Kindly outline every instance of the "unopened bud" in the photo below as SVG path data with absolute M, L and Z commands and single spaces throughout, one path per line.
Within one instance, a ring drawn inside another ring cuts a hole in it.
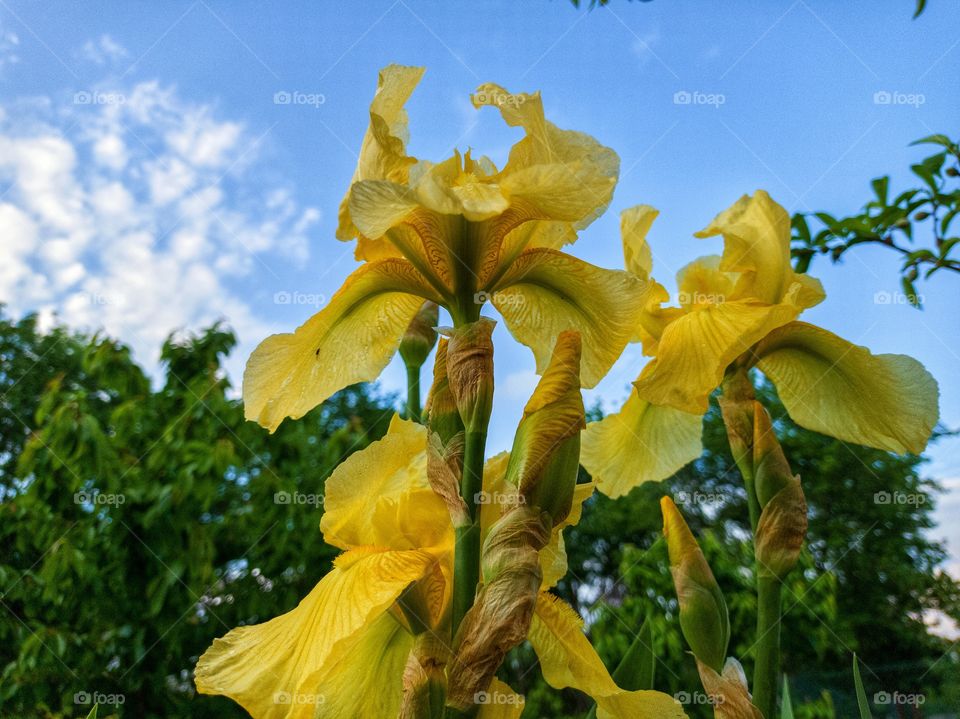
M 549 513 L 555 526 L 565 519 L 570 510 L 579 465 L 580 433 L 585 426 L 585 414 L 580 388 L 581 339 L 578 333 L 567 330 L 559 335 L 549 364 L 524 410 L 524 414 L 517 431 L 506 474 L 507 481 L 515 485 L 528 503 Z
M 451 390 L 464 425 L 467 431 L 479 430 L 486 427 L 492 408 L 494 383 L 493 374 L 493 345 L 491 337 L 495 322 L 488 318 L 483 317 L 475 322 L 458 327 L 450 331 L 447 353 L 447 370 Z
M 807 508 L 799 477 L 793 475 L 772 426 L 770 414 L 757 402 L 755 406 L 754 460 L 755 488 L 761 511 L 755 534 L 755 550 L 759 575 L 783 579 L 792 569 L 796 563 L 806 535 L 807 525 Z
M 960 172 L 957 168 L 953 167 L 948 167 L 945 172 L 948 176 L 952 177 L 956 177 L 960 176 Z
M 746 370 L 741 367 L 726 376 L 722 384 L 722 392 L 719 402 L 732 454 L 737 466 L 748 482 L 752 477 L 753 468 L 752 447 L 754 432 L 754 420 L 753 413 L 755 401 L 755 394 L 753 385 Z
M 408 327 L 400 343 L 399 350 L 400 355 L 406 365 L 419 368 L 423 365 L 437 341 L 438 335 L 436 328 L 439 321 L 439 307 L 433 302 L 427 301 L 421 307 Z
M 445 711 L 446 693 L 445 667 L 449 657 L 449 651 L 433 633 L 419 635 L 408 658 L 402 677 L 403 697 L 398 719 L 442 719 Z
M 927 219 L 930 215 L 930 213 L 926 211 L 922 211 L 914 215 L 914 220 L 919 222 Z
M 722 671 L 729 641 L 729 616 L 723 595 L 701 550 L 679 511 L 669 497 L 662 497 L 661 503 L 664 525 L 663 531 L 667 541 L 670 567 L 678 598 L 681 630 L 687 642 L 697 659 L 718 672 Z

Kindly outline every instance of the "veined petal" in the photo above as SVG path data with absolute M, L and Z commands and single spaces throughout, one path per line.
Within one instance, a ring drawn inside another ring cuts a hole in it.
M 702 416 L 671 407 L 651 404 L 640 397 L 635 388 L 620 411 L 588 424 L 582 439 L 581 462 L 596 482 L 599 490 L 611 497 L 620 497 L 645 481 L 662 481 L 702 454 L 701 436 Z
M 546 218 L 571 222 L 579 229 L 585 227 L 603 212 L 610 202 L 619 171 L 619 159 L 615 152 L 583 133 L 561 130 L 545 119 L 540 93 L 510 93 L 495 84 L 485 84 L 478 88 L 472 99 L 475 107 L 489 105 L 497 107 L 507 125 L 523 127 L 527 135 L 512 147 L 507 164 L 497 179 L 510 200 L 521 199 L 534 205 L 545 214 Z
M 424 73 L 424 68 L 390 65 L 381 70 L 376 93 L 370 107 L 370 124 L 363 141 L 359 155 L 358 164 L 351 184 L 364 180 L 385 180 L 403 184 L 408 180 L 410 166 L 416 162 L 415 158 L 406 155 L 406 143 L 408 139 L 407 116 L 404 106 Z M 356 236 L 357 228 L 354 224 L 348 202 L 349 190 L 340 207 L 337 237 L 342 240 L 348 240 Z
M 290 719 L 294 717 L 312 717 L 314 708 L 305 697 L 316 696 L 318 678 L 344 659 L 352 639 L 384 613 L 408 585 L 429 571 L 435 560 L 429 553 L 417 551 L 383 552 L 356 550 L 340 556 L 334 567 L 295 609 L 264 624 L 240 627 L 215 641 L 199 660 L 195 672 L 195 682 L 199 693 L 225 695 L 239 703 L 256 719 Z
M 569 606 L 550 594 L 542 593 L 539 598 L 528 638 L 538 656 L 544 677 L 548 684 L 557 689 L 570 687 L 590 695 L 597 703 L 598 719 L 678 719 L 686 716 L 678 702 L 667 694 L 655 691 L 626 691 L 617 686 L 583 632 L 583 622 Z
M 732 299 L 738 274 L 730 272 L 726 272 L 720 269 L 722 257 L 715 255 L 701 257 L 686 265 L 677 273 L 678 297 L 680 304 L 689 311 L 703 305 L 718 304 Z
M 771 304 L 780 303 L 794 277 L 790 262 L 790 233 L 791 227 L 789 214 L 763 190 L 759 190 L 752 196 L 744 195 L 728 209 L 720 213 L 706 228 L 694 235 L 702 238 L 723 234 L 724 248 L 720 270 L 741 273 L 732 299 L 754 299 Z
M 552 588 L 567 573 L 568 565 L 563 535 L 563 531 L 566 527 L 576 525 L 581 517 L 584 502 L 593 495 L 595 482 L 576 484 L 574 490 L 572 504 L 570 511 L 566 518 L 552 529 L 550 540 L 546 546 L 540 550 L 540 564 L 543 575 L 540 589 L 545 590 Z
M 702 306 L 678 318 L 666 326 L 658 344 L 657 357 L 645 367 L 635 384 L 640 397 L 653 404 L 670 406 L 695 414 L 702 414 L 707 410 L 709 394 L 721 383 L 726 367 L 771 331 L 795 319 L 801 309 L 789 302 L 774 305 L 742 300 Z
M 405 186 L 397 183 L 380 180 L 366 180 L 353 183 L 346 199 L 353 221 L 361 234 L 369 238 L 379 238 L 391 228 L 402 222 L 405 217 L 418 207 L 418 200 L 414 192 Z
M 345 550 L 366 545 L 398 550 L 434 548 L 453 544 L 453 532 L 449 515 L 443 501 L 432 489 L 427 476 L 427 429 L 419 423 L 402 419 L 395 415 L 385 436 L 364 449 L 354 453 L 338 466 L 325 483 L 324 513 L 320 525 L 326 542 Z
M 578 331 L 582 338 L 581 382 L 583 387 L 593 387 L 607 372 L 620 355 L 635 331 L 636 308 L 644 297 L 645 283 L 627 272 L 603 269 L 555 250 L 533 249 L 523 252 L 493 289 L 492 302 L 503 316 L 509 330 L 516 340 L 533 349 L 539 373 L 547 368 L 558 334 L 567 329 Z
M 770 334 L 757 348 L 758 366 L 776 385 L 779 395 L 791 417 L 802 426 L 843 440 L 900 453 L 910 452 L 919 454 L 925 447 L 938 417 L 938 385 L 920 362 L 908 356 L 896 354 L 873 355 L 866 347 L 854 345 L 828 331 L 806 323 L 793 322 Z
M 305 714 L 304 719 L 367 719 L 371 717 L 396 717 L 401 709 L 403 672 L 415 638 L 403 628 L 390 613 L 384 613 L 374 620 L 346 644 L 342 657 L 334 666 L 328 662 L 323 671 L 310 682 L 318 698 L 316 706 L 309 707 L 310 713 Z
M 353 383 L 375 379 L 393 356 L 406 329 L 425 299 L 440 300 L 422 277 L 408 262 L 396 258 L 364 264 L 351 275 L 326 306 L 293 333 L 271 335 L 256 348 L 247 363 L 243 380 L 243 394 L 246 418 L 274 431 L 286 417 L 299 418 L 339 390 Z

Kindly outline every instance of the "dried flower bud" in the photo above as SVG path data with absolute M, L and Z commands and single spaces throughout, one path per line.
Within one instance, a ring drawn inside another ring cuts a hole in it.
M 423 365 L 437 341 L 438 335 L 436 328 L 439 321 L 439 310 L 438 305 L 428 300 L 421 307 L 408 327 L 400 343 L 399 350 L 400 355 L 406 365 L 419 368 Z
M 455 328 L 450 333 L 446 362 L 451 390 L 464 425 L 467 431 L 477 430 L 486 426 L 492 409 L 494 383 L 493 376 L 493 345 L 491 337 L 495 322 L 488 318 L 483 317 L 475 322 Z
M 434 362 L 434 376 L 425 411 L 430 432 L 438 435 L 442 444 L 446 446 L 459 434 L 463 432 L 464 428 L 450 384 L 447 370 L 448 364 L 448 340 L 441 337 Z
M 442 644 L 433 633 L 419 635 L 408 658 L 402 678 L 403 696 L 399 719 L 442 719 L 445 711 L 446 693 L 445 667 L 449 658 L 449 649 Z
M 662 497 L 661 503 L 664 525 L 663 531 L 667 542 L 670 566 L 678 598 L 680 623 L 684 637 L 697 659 L 718 672 L 722 670 L 729 641 L 729 622 L 728 611 L 722 593 L 704 556 L 682 516 L 670 498 Z

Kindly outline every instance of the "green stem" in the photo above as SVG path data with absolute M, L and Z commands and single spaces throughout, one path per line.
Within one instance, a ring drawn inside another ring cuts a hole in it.
M 757 626 L 758 646 L 753 681 L 753 702 L 766 719 L 773 719 L 777 716 L 776 703 L 780 663 L 781 582 L 775 577 L 759 577 L 758 582 L 758 611 Z
M 758 524 L 761 510 L 755 488 L 752 462 L 744 462 L 740 469 L 742 475 L 747 496 L 749 517 L 753 533 L 755 534 Z
M 407 418 L 421 423 L 421 414 L 420 383 L 421 367 L 410 364 L 406 364 L 407 384 L 407 400 L 406 404 L 407 414 Z
M 454 570 L 454 587 L 452 601 L 452 632 L 454 636 L 464 616 L 473 604 L 479 579 L 480 559 L 480 537 L 479 514 L 475 497 L 482 489 L 482 478 L 486 437 L 486 427 L 482 431 L 466 430 L 463 469 L 461 484 L 461 494 L 468 508 L 472 524 L 457 528 Z

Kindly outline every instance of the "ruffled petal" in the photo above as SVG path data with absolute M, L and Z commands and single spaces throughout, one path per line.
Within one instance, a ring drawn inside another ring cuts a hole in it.
M 521 126 L 527 135 L 512 147 L 507 164 L 497 178 L 507 198 L 530 202 L 543 213 L 544 218 L 572 222 L 579 229 L 586 226 L 602 213 L 610 202 L 619 171 L 619 157 L 587 134 L 559 129 L 545 119 L 540 93 L 510 93 L 496 84 L 485 84 L 478 88 L 472 99 L 476 107 L 487 105 L 497 107 L 508 126 Z
M 375 379 L 393 356 L 406 329 L 425 299 L 439 299 L 419 273 L 407 261 L 388 259 L 363 265 L 352 274 L 324 308 L 291 334 L 271 335 L 259 345 L 248 360 L 243 379 L 243 395 L 246 418 L 274 431 L 286 417 L 299 418 L 339 390 L 353 383 Z
M 581 462 L 596 482 L 599 490 L 610 497 L 619 497 L 644 482 L 665 480 L 702 453 L 701 438 L 702 415 L 648 403 L 634 390 L 620 411 L 588 424 L 582 439 Z
M 239 627 L 214 642 L 199 660 L 195 672 L 195 682 L 199 693 L 225 695 L 239 703 L 256 719 L 288 719 L 294 717 L 312 717 L 315 705 L 321 702 L 317 695 L 318 679 L 347 668 L 343 663 L 356 636 L 370 626 L 387 610 L 406 587 L 429 571 L 436 560 L 428 553 L 416 551 L 396 552 L 377 552 L 357 550 L 338 557 L 334 567 L 295 609 L 263 624 Z
M 502 315 L 513 337 L 533 350 L 539 373 L 547 368 L 558 334 L 567 329 L 579 332 L 582 338 L 581 382 L 583 387 L 592 387 L 607 373 L 635 332 L 637 306 L 643 301 L 646 284 L 627 272 L 603 269 L 557 251 L 545 249 L 532 249 L 522 253 L 492 291 L 492 302 Z
M 622 211 L 620 226 L 625 265 L 626 270 L 643 279 L 647 279 L 652 271 L 652 253 L 646 238 L 653 222 L 659 214 L 658 210 L 648 205 L 637 205 Z
M 640 397 L 653 404 L 670 406 L 694 414 L 702 414 L 707 411 L 709 395 L 720 383 L 728 366 L 772 330 L 795 319 L 801 309 L 788 302 L 772 305 L 748 301 L 734 301 L 700 307 L 678 318 L 666 326 L 658 344 L 656 358 L 645 367 L 635 385 Z
M 843 440 L 900 453 L 910 452 L 919 454 L 925 447 L 938 417 L 938 385 L 920 362 L 908 356 L 896 354 L 873 355 L 866 347 L 854 345 L 828 331 L 806 323 L 794 322 L 770 334 L 757 348 L 758 366 L 776 385 L 779 395 L 791 417 L 802 426 Z
M 408 139 L 407 116 L 404 106 L 423 75 L 425 68 L 390 65 L 381 70 L 376 93 L 370 107 L 370 124 L 364 138 L 359 155 L 357 167 L 351 184 L 364 180 L 384 180 L 404 184 L 408 179 L 410 167 L 417 161 L 406 154 L 406 143 Z M 337 235 L 340 240 L 349 240 L 357 235 L 348 200 L 350 194 L 349 190 L 340 207 Z
M 720 269 L 722 257 L 715 255 L 701 257 L 686 265 L 677 273 L 678 299 L 682 307 L 691 310 L 701 306 L 721 303 L 733 298 L 734 288 L 738 277 L 736 273 L 726 272 Z
M 345 549 L 363 546 L 373 546 L 398 550 L 434 548 L 452 546 L 453 532 L 449 515 L 443 501 L 432 489 L 427 477 L 427 430 L 423 425 L 394 416 L 387 433 L 382 439 L 351 455 L 337 467 L 325 483 L 324 512 L 320 525 L 326 543 Z
M 703 230 L 695 234 L 702 238 L 723 234 L 724 248 L 720 270 L 741 273 L 732 299 L 753 299 L 770 304 L 775 304 L 781 301 L 793 279 L 793 273 L 790 263 L 790 242 L 791 226 L 789 214 L 763 190 L 759 190 L 752 196 L 744 195 L 728 209 L 722 212 Z
M 655 691 L 626 691 L 617 686 L 583 632 L 583 622 L 569 606 L 552 595 L 544 593 L 539 597 L 528 638 L 538 656 L 545 681 L 556 689 L 570 687 L 586 693 L 597 702 L 598 719 L 678 719 L 686 716 L 678 702 L 667 694 Z

